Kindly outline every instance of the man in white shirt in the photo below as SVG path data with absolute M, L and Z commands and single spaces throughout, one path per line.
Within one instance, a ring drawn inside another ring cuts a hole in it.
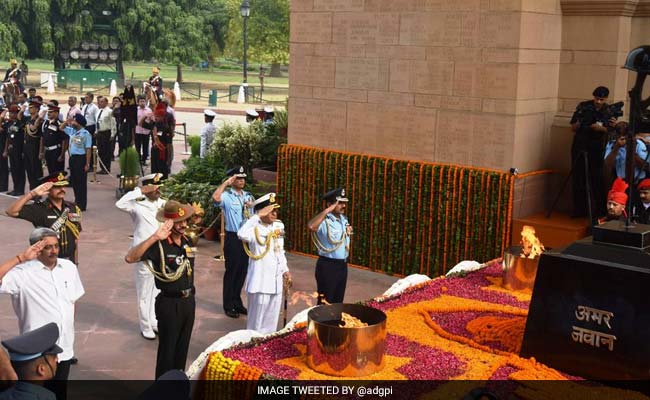
M 204 112 L 204 120 L 205 124 L 203 128 L 201 129 L 200 134 L 201 141 L 200 142 L 200 158 L 205 158 L 208 149 L 213 142 L 216 131 L 216 127 L 213 121 L 215 120 L 216 114 L 213 110 L 205 109 Z
M 99 113 L 99 109 L 93 102 L 94 96 L 92 92 L 88 92 L 85 97 L 85 103 L 82 108 L 81 113 L 86 119 L 86 129 L 90 134 L 94 136 L 96 129 L 96 125 L 97 117 Z M 95 143 L 92 144 L 95 145 Z
M 148 175 L 142 178 L 142 187 L 128 192 L 115 203 L 116 207 L 130 214 L 135 226 L 132 245 L 134 247 L 154 234 L 160 226 L 160 222 L 156 218 L 156 214 L 165 204 L 165 200 L 160 198 L 159 186 L 163 174 L 157 173 Z M 154 276 L 142 261 L 141 261 L 136 263 L 135 273 L 136 291 L 138 306 L 138 315 L 141 334 L 145 339 L 152 340 L 156 339 L 157 321 L 155 313 L 155 299 L 160 291 L 155 286 Z
M 85 292 L 79 276 L 77 268 L 71 261 L 58 258 L 59 246 L 56 232 L 48 228 L 37 228 L 30 234 L 29 241 L 31 246 L 25 251 L 0 265 L 0 293 L 11 294 L 13 307 L 17 316 L 21 334 L 33 330 L 51 322 L 57 323 L 60 334 L 57 344 L 64 350 L 58 357 L 58 366 L 55 377 L 56 387 L 52 388 L 58 399 L 65 398 L 67 393 L 67 382 L 71 361 L 74 357 L 74 323 L 75 303 Z
M 99 111 L 96 124 L 96 135 L 95 135 L 98 153 L 101 163 L 99 169 L 98 174 L 109 174 L 111 170 L 111 165 L 113 150 L 113 146 L 111 146 L 111 138 L 115 136 L 117 129 L 115 118 L 113 116 L 113 111 L 108 104 L 108 97 L 98 97 Z

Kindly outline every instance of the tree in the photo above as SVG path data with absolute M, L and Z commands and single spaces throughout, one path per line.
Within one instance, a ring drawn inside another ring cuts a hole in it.
M 280 76 L 280 64 L 287 64 L 289 56 L 289 0 L 250 0 L 251 10 L 247 25 L 248 47 L 248 57 L 259 62 L 272 64 L 271 76 Z M 242 19 L 239 9 L 242 0 L 228 0 L 227 9 L 231 18 L 226 43 L 226 53 L 232 57 L 243 58 L 243 46 Z
M 20 28 L 23 22 L 27 17 L 28 8 L 24 1 L 20 0 L 4 0 L 2 3 L 2 11 L 0 14 L 0 53 L 7 58 L 4 62 L 7 62 L 10 57 L 23 57 L 28 53 L 28 49 L 24 39 L 24 35 Z
M 117 63 L 117 71 L 123 71 L 122 60 L 146 60 L 155 59 L 159 62 L 176 63 L 179 67 L 178 80 L 182 80 L 180 66 L 184 64 L 192 64 L 207 58 L 209 53 L 215 49 L 223 51 L 229 18 L 225 10 L 225 0 L 6 0 L 2 0 L 2 12 L 0 16 L 0 53 L 8 57 L 24 57 L 53 58 L 55 70 L 64 67 L 64 61 L 59 55 L 61 50 L 77 47 L 83 39 L 107 41 L 109 36 L 116 36 L 121 44 L 121 53 Z
M 223 0 L 138 0 L 133 2 L 129 8 L 128 3 L 117 0 L 109 0 L 116 8 L 117 16 L 113 23 L 120 39 L 124 45 L 122 55 L 124 59 L 149 59 L 153 58 L 161 62 L 173 63 L 177 65 L 177 81 L 182 82 L 181 68 L 182 64 L 193 64 L 206 59 L 216 35 L 221 36 L 221 31 L 215 33 L 214 27 L 222 24 L 222 19 L 215 17 L 213 13 L 223 7 Z M 209 20 L 206 15 L 210 16 Z

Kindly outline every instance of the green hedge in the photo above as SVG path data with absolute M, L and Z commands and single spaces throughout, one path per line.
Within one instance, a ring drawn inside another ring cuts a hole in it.
M 346 213 L 355 232 L 352 237 L 350 263 L 391 274 L 406 275 L 418 273 L 434 276 L 442 274 L 461 260 L 487 261 L 501 256 L 508 242 L 511 221 L 513 176 L 503 172 L 459 166 L 399 160 L 292 145 L 282 145 L 278 153 L 278 192 L 283 220 L 287 222 L 285 243 L 288 250 L 312 254 L 316 253 L 306 226 L 310 218 L 326 207 L 320 196 L 328 190 L 337 187 L 346 187 L 350 201 Z

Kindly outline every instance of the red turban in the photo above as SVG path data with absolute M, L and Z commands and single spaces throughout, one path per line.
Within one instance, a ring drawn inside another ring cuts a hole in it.
M 163 103 L 159 103 L 156 107 L 154 111 L 154 114 L 158 116 L 165 116 L 167 112 L 167 106 Z
M 612 188 L 609 192 L 607 197 L 608 201 L 613 201 L 621 205 L 625 205 L 628 199 L 628 195 L 624 192 L 628 188 L 628 184 L 621 178 L 617 178 L 613 183 Z
M 650 179 L 647 179 L 647 178 L 640 181 L 637 187 L 638 190 L 650 189 Z

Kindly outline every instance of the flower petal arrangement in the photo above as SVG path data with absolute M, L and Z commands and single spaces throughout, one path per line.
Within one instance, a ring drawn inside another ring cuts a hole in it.
M 451 381 L 510 381 L 512 386 L 500 385 L 500 390 L 506 389 L 520 398 L 559 398 L 552 385 L 537 385 L 534 381 L 563 381 L 561 398 L 582 398 L 581 391 L 586 390 L 604 398 L 646 398 L 641 394 L 620 389 L 598 386 L 539 363 L 533 358 L 525 359 L 518 355 L 523 338 L 530 297 L 494 289 L 495 282 L 502 272 L 501 260 L 494 260 L 482 269 L 462 277 L 438 278 L 421 283 L 395 296 L 372 299 L 364 304 L 382 310 L 387 316 L 387 330 L 384 369 L 359 379 L 389 381 L 436 381 L 440 389 L 452 390 Z M 202 376 L 206 379 L 221 379 L 315 381 L 340 380 L 340 377 L 324 375 L 311 369 L 306 362 L 307 333 L 304 326 L 299 325 L 289 332 L 239 345 L 212 354 Z M 211 398 L 209 391 L 204 391 L 205 398 Z

